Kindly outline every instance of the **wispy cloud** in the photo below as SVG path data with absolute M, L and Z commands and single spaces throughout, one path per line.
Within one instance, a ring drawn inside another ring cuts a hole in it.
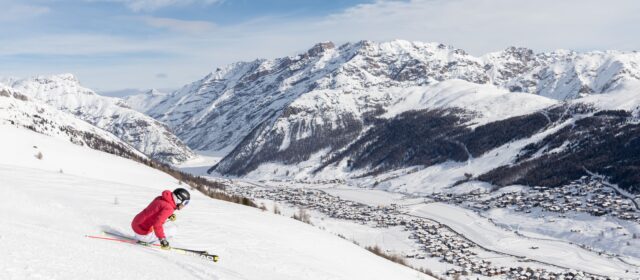
M 640 21 L 637 16 L 640 11 L 640 1 L 630 0 L 613 0 L 604 2 L 599 0 L 539 0 L 535 1 L 521 0 L 413 0 L 409 1 L 380 1 L 370 4 L 362 4 L 325 18 L 315 23 L 319 27 L 336 30 L 339 37 L 348 38 L 356 34 L 368 39 L 385 40 L 396 38 L 426 41 L 437 41 L 458 46 L 477 54 L 500 49 L 512 45 L 525 46 L 539 50 L 548 50 L 560 48 L 579 49 L 627 48 L 640 46 L 640 39 L 631 38 Z M 632 40 L 636 44 L 628 44 Z
M 142 20 L 148 25 L 153 27 L 166 29 L 172 31 L 190 33 L 194 34 L 211 32 L 216 28 L 215 24 L 207 21 L 183 20 L 175 19 L 171 18 L 151 17 L 142 17 Z
M 0 1 L 0 5 L 2 5 L 3 14 L 0 17 L 0 22 L 6 22 L 23 20 L 27 20 L 46 14 L 50 12 L 50 8 L 43 6 L 33 5 L 17 4 L 13 4 L 10 2 L 4 1 Z
M 450 44 L 478 55 L 515 45 L 529 47 L 537 51 L 553 50 L 560 48 L 580 50 L 607 49 L 631 50 L 640 48 L 640 37 L 634 35 L 639 23 L 640 1 L 634 0 L 536 0 L 411 0 L 407 1 L 379 1 L 355 6 L 332 14 L 293 18 L 268 14 L 239 23 L 218 25 L 208 21 L 192 20 L 185 14 L 162 13 L 162 17 L 126 15 L 112 22 L 119 25 L 107 30 L 136 30 L 144 35 L 95 31 L 90 34 L 70 31 L 64 34 L 37 34 L 9 40 L 0 40 L 0 64 L 3 56 L 38 55 L 99 57 L 104 54 L 115 54 L 106 67 L 98 60 L 93 66 L 86 63 L 77 67 L 63 63 L 40 64 L 33 66 L 16 63 L 13 69 L 0 69 L 0 75 L 14 75 L 29 71 L 75 72 L 91 86 L 102 88 L 147 87 L 176 87 L 201 77 L 216 67 L 240 60 L 278 57 L 302 52 L 317 42 L 330 40 L 339 43 L 365 39 L 379 41 L 398 39 L 414 40 Z M 212 0 L 188 0 L 183 1 L 157 0 L 147 6 L 154 9 L 187 3 L 204 5 L 219 2 Z M 149 0 L 90 0 L 95 1 L 118 1 L 133 9 Z M 132 62 L 131 54 L 155 53 L 153 57 L 143 57 Z M 167 78 L 159 80 L 155 73 L 165 73 Z M 120 53 L 124 59 L 116 59 Z
M 185 6 L 195 4 L 201 4 L 208 5 L 221 2 L 224 0 L 85 0 L 91 2 L 112 2 L 121 3 L 125 5 L 133 11 L 138 12 L 145 12 L 152 11 L 163 8 L 171 6 Z

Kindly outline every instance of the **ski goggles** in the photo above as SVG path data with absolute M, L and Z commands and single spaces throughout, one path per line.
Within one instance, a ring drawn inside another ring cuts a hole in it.
M 189 200 L 183 200 L 185 201 L 181 201 L 177 204 L 184 206 L 188 205 L 189 204 Z

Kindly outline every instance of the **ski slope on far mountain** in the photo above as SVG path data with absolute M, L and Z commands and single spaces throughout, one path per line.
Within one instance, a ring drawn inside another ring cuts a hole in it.
M 89 89 L 81 86 L 78 80 L 72 74 L 62 74 L 47 77 L 43 76 L 13 81 L 10 85 L 13 89 L 23 94 L 46 103 L 63 111 L 70 113 L 87 122 L 112 133 L 150 157 L 167 162 L 174 163 L 183 161 L 196 155 L 163 124 L 141 113 L 129 108 L 120 99 L 101 96 Z
M 0 208 L 5 215 L 0 232 L 0 246 L 4 249 L 0 259 L 0 279 L 278 279 L 431 279 L 417 272 L 376 256 L 350 242 L 295 220 L 256 209 L 211 199 L 193 191 L 191 204 L 185 209 L 177 212 L 178 235 L 170 240 L 171 245 L 206 250 L 221 256 L 221 261 L 215 264 L 195 258 L 128 244 L 85 238 L 87 234 L 98 234 L 105 229 L 114 229 L 131 234 L 129 223 L 134 216 L 164 189 L 172 189 L 179 186 L 174 178 L 135 162 L 73 144 L 66 141 L 12 126 L 0 125 L 0 196 L 5 198 Z M 33 156 L 37 151 L 43 154 L 42 160 Z

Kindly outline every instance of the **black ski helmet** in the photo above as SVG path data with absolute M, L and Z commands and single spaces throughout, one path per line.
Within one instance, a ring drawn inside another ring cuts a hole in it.
M 178 188 L 174 190 L 173 193 L 180 201 L 180 203 L 182 203 L 187 200 L 190 200 L 190 194 L 186 189 L 182 188 Z

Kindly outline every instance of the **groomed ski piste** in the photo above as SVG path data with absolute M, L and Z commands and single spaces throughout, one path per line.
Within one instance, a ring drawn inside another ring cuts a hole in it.
M 13 126 L 0 124 L 0 208 L 3 218 L 0 230 L 0 279 L 287 279 L 432 279 L 425 275 L 377 256 L 354 244 L 329 233 L 292 219 L 248 207 L 208 198 L 193 190 L 191 204 L 183 210 L 176 212 L 178 235 L 170 240 L 172 246 L 205 250 L 220 256 L 220 262 L 214 263 L 193 257 L 131 244 L 86 238 L 85 235 L 100 235 L 103 230 L 115 230 L 131 234 L 129 224 L 132 218 L 163 190 L 179 187 L 178 181 L 166 174 L 138 163 Z

